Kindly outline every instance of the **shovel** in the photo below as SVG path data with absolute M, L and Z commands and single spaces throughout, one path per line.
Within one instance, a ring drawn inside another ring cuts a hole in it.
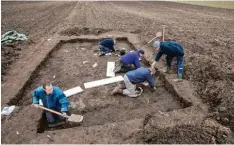
M 163 25 L 163 40 L 164 42 L 164 37 L 165 25 Z
M 83 116 L 79 115 L 71 114 L 71 116 L 65 116 L 61 113 L 47 108 L 40 105 L 39 104 L 39 108 L 50 112 L 55 114 L 59 115 L 68 119 L 68 121 L 75 122 L 81 122 L 83 120 Z
M 157 36 L 153 38 L 148 42 L 146 43 L 148 44 L 154 40 L 155 39 L 159 37 L 162 37 L 162 33 L 161 32 L 157 32 L 156 35 Z
M 153 38 L 145 44 L 141 45 L 139 48 L 143 47 L 147 45 L 153 41 L 153 40 L 157 38 L 162 37 L 162 32 L 157 32 L 155 37 Z

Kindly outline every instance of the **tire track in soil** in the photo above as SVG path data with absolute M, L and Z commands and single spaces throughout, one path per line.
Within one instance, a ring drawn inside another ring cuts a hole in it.
M 111 25 L 112 22 L 109 19 L 109 17 L 111 16 L 107 16 L 107 12 L 110 15 L 111 15 L 108 10 L 104 9 L 107 11 L 104 12 L 103 10 L 104 8 L 102 6 L 102 2 L 98 2 L 94 4 L 93 2 L 92 6 L 92 10 L 95 16 L 94 16 L 96 19 L 95 23 L 90 23 L 91 27 L 103 28 L 104 29 L 110 29 L 112 28 L 108 25 Z M 92 21 L 91 19 L 90 21 Z
M 90 28 L 97 28 L 96 24 L 97 25 L 98 25 L 99 19 L 96 14 L 95 12 L 97 12 L 94 2 L 91 2 L 90 6 L 88 7 L 88 11 L 87 15 L 88 15 L 87 19 L 86 26 Z
M 56 32 L 59 33 L 59 32 L 68 28 L 72 26 L 73 24 L 72 23 L 75 18 L 76 14 L 80 12 L 76 10 L 80 10 L 81 6 L 80 2 L 79 1 L 75 4 L 74 5 L 74 6 L 71 11 L 67 16 L 65 19 L 63 24 L 59 24 L 59 31 Z
M 53 9 L 52 9 L 53 11 L 51 15 L 50 12 L 51 14 L 50 10 L 51 11 L 50 9 L 48 12 L 49 18 L 44 18 L 45 19 L 46 19 L 48 20 L 44 22 L 46 22 L 45 25 L 48 26 L 48 30 L 50 30 L 50 33 L 48 34 L 52 34 L 58 31 L 59 29 L 59 25 L 57 24 L 61 23 L 64 24 L 62 23 L 66 23 L 65 22 L 64 18 L 68 16 L 68 14 L 69 16 L 71 12 L 70 7 L 74 5 L 68 4 L 62 4 L 58 6 Z M 65 9 L 65 11 L 62 17 L 57 17 L 57 15 L 61 14 L 57 11 L 55 11 L 59 9 Z M 44 27 L 43 25 L 40 29 L 40 30 L 44 28 Z M 41 20 L 43 21 L 43 17 L 40 19 L 38 20 Z M 53 17 L 57 18 L 55 19 L 51 18 Z M 54 25 L 51 25 L 51 23 L 54 23 Z M 45 16 L 47 15 L 46 13 Z
M 7 17 L 6 23 L 4 18 L 3 21 L 3 22 L 9 25 L 11 27 L 6 26 L 6 28 L 3 27 L 5 32 L 8 29 L 16 28 L 16 30 L 19 29 L 23 29 L 23 30 L 28 32 L 30 36 L 28 37 L 36 39 L 51 31 L 51 28 L 55 27 L 59 24 L 57 23 L 62 21 L 60 20 L 63 19 L 66 14 L 69 13 L 69 7 L 73 5 L 71 4 L 62 2 L 57 3 L 53 3 L 43 2 L 44 3 L 39 3 L 39 5 L 35 4 L 32 5 L 32 8 L 27 9 L 23 11 L 21 9 L 25 8 L 25 6 L 23 5 L 18 6 L 21 11 L 14 10 L 15 12 L 20 14 L 12 16 L 9 20 Z M 64 7 L 62 15 L 59 15 L 62 13 L 58 13 L 58 9 L 62 9 L 60 8 Z M 15 22 L 14 25 L 10 23 Z M 34 38 L 35 36 L 39 36 L 35 38 Z M 39 7 L 39 9 L 37 8 L 35 7 Z M 17 22 L 14 21 L 16 20 Z M 4 17 L 4 13 L 3 16 Z
M 85 2 L 80 2 L 81 1 L 77 2 L 77 3 L 71 15 L 73 16 L 70 17 L 70 21 L 68 18 L 69 23 L 70 22 L 68 26 L 71 28 L 74 27 L 84 27 L 85 25 L 85 18 L 86 20 L 85 11 L 86 11 L 85 8 Z

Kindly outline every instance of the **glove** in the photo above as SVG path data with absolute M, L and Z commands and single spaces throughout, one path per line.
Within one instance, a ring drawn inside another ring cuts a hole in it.
M 144 87 L 145 86 L 149 86 L 150 85 L 146 82 L 143 82 Z
M 39 104 L 33 104 L 30 106 L 37 108 L 39 108 Z

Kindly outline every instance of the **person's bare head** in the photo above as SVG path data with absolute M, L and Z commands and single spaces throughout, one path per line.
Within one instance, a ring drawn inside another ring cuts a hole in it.
M 53 88 L 51 82 L 48 80 L 46 80 L 43 84 L 42 86 L 46 93 L 48 95 L 53 93 Z

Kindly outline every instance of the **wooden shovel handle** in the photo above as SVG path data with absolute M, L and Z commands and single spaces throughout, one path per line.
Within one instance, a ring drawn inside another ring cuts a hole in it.
M 163 40 L 164 42 L 164 37 L 165 33 L 164 35 L 165 31 L 165 25 L 163 25 Z
M 153 40 L 157 38 L 157 36 L 155 37 L 146 43 L 148 44 L 153 41 Z
M 39 109 L 40 107 L 42 109 L 50 112 L 61 116 L 64 117 L 64 115 L 62 113 L 55 111 L 51 109 L 49 109 L 43 106 L 39 105 Z
M 151 40 L 147 42 L 148 44 L 154 40 L 155 39 L 159 37 L 163 37 L 162 36 L 161 32 L 157 32 L 156 35 L 157 36 L 151 39 Z

